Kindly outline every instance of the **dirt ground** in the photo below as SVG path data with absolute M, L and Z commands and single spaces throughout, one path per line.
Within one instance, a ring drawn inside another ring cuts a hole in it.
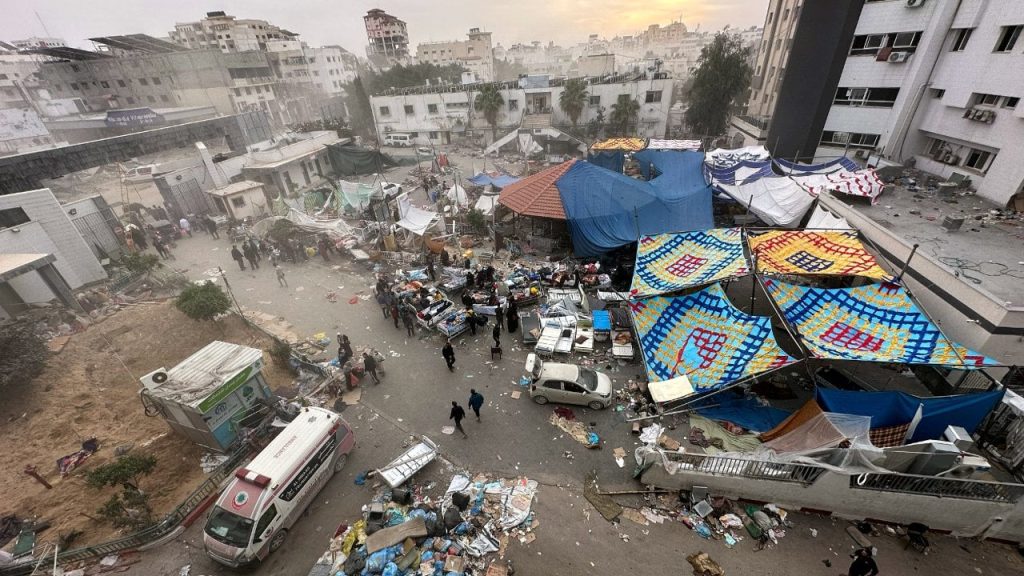
M 72 337 L 63 350 L 51 358 L 44 373 L 30 384 L 6 390 L 0 406 L 0 443 L 7 465 L 0 467 L 0 515 L 15 514 L 20 518 L 35 517 L 52 522 L 52 527 L 40 535 L 40 541 L 56 539 L 57 534 L 78 530 L 83 532 L 74 546 L 102 542 L 118 535 L 110 525 L 88 519 L 115 489 L 96 490 L 85 485 L 85 471 L 114 459 L 117 446 L 130 446 L 132 452 L 156 455 L 158 468 L 140 484 L 151 495 L 152 508 L 159 516 L 170 511 L 206 477 L 199 464 L 204 450 L 172 432 L 162 418 L 145 416 L 138 394 L 138 377 L 161 367 L 171 367 L 215 339 L 262 348 L 269 346 L 269 339 L 232 316 L 219 324 L 196 322 L 183 315 L 168 301 L 130 305 Z M 55 466 L 58 458 L 78 451 L 82 441 L 91 437 L 97 437 L 101 449 L 63 479 Z M 288 371 L 277 367 L 265 353 L 265 377 L 273 390 L 287 386 L 293 381 Z M 26 465 L 33 465 L 54 488 L 50 491 L 22 472 Z

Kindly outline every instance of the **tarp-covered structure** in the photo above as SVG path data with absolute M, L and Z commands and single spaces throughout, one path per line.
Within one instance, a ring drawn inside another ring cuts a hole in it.
M 806 229 L 821 229 L 850 230 L 852 228 L 846 219 L 831 212 L 818 203 L 815 206 L 809 217 L 806 225 Z
M 519 178 L 505 174 L 496 172 L 486 173 L 488 172 L 481 172 L 468 179 L 469 182 L 478 186 L 485 186 L 490 185 L 500 189 L 519 181 Z
M 770 160 L 770 154 L 764 146 L 758 145 L 735 149 L 716 149 L 706 153 L 706 162 L 711 165 L 717 167 L 727 167 L 742 161 L 761 161 Z
M 712 185 L 721 183 L 726 184 L 747 184 L 767 176 L 775 176 L 771 162 L 767 160 L 743 160 L 728 166 L 721 167 L 706 164 L 705 169 L 708 179 Z
M 791 176 L 806 188 L 812 195 L 817 196 L 826 191 L 842 194 L 867 198 L 874 204 L 884 189 L 884 184 L 874 169 L 868 169 L 852 171 L 842 169 L 828 173 L 812 173 L 805 175 L 795 175 Z
M 640 236 L 680 231 L 711 229 L 713 225 L 710 188 L 706 183 L 701 168 L 701 154 L 688 152 L 662 152 L 657 155 L 684 155 L 689 157 L 677 163 L 670 169 L 662 170 L 663 174 L 649 182 L 642 182 L 585 162 L 575 162 L 556 182 L 569 225 L 576 256 L 596 256 L 638 240 Z
M 650 138 L 647 143 L 646 149 L 655 150 L 701 150 L 703 146 L 701 140 L 680 140 L 660 139 Z
M 824 174 L 842 171 L 855 171 L 860 169 L 856 162 L 846 157 L 840 157 L 823 163 L 815 164 L 802 164 L 782 159 L 774 159 L 773 161 L 778 168 L 780 173 L 796 175 L 803 174 Z
M 688 295 L 671 297 L 659 296 L 641 300 L 630 300 L 630 307 L 649 381 L 649 388 L 654 396 L 659 386 L 671 386 L 677 390 L 677 398 L 722 388 L 740 380 L 789 365 L 797 361 L 782 350 L 774 338 L 770 318 L 745 314 L 732 306 L 720 285 L 715 284 Z
M 771 274 L 820 275 L 854 275 L 877 279 L 884 279 L 892 277 L 878 263 L 874 256 L 866 250 L 855 231 L 772 230 L 768 231 L 748 231 L 747 240 L 759 273 Z
M 622 173 L 624 168 L 625 160 L 625 153 L 620 150 L 599 150 L 588 153 L 587 161 L 597 166 L 604 168 L 613 172 Z
M 787 176 L 768 176 L 731 184 L 716 181 L 715 186 L 739 203 L 749 207 L 750 212 L 769 225 L 790 228 L 797 227 L 814 202 L 815 196 L 796 180 Z
M 368 207 L 375 191 L 373 187 L 367 184 L 346 181 L 342 180 L 337 182 L 338 186 L 337 194 L 342 210 L 349 209 L 357 211 L 361 211 Z
M 328 157 L 335 172 L 341 176 L 364 175 L 383 171 L 386 168 L 415 164 L 417 160 L 413 157 L 400 157 L 396 158 L 376 150 L 366 148 L 349 143 L 345 144 L 327 144 Z
M 399 219 L 396 223 L 398 226 L 409 231 L 418 236 L 422 236 L 434 223 L 438 221 L 438 214 L 435 212 L 424 210 L 413 205 L 407 193 L 404 193 L 397 198 L 397 206 L 399 215 Z
M 725 228 L 688 232 L 643 236 L 639 240 L 630 294 L 634 298 L 665 294 L 726 279 L 749 274 L 749 267 L 744 254 L 741 230 L 737 228 Z
M 788 283 L 766 277 L 764 284 L 770 296 L 777 304 L 786 322 L 794 328 L 800 341 L 813 357 L 817 358 L 941 366 L 969 369 L 1000 365 L 995 361 L 950 341 L 915 304 L 902 286 L 891 283 L 881 283 L 849 288 L 819 288 Z
M 752 432 L 766 432 L 776 427 L 790 416 L 789 412 L 763 404 L 753 397 L 745 396 L 739 398 L 731 397 L 725 393 L 697 402 L 692 405 L 694 411 L 708 419 L 728 422 L 742 427 Z
M 1001 401 L 1004 391 L 1000 390 L 959 395 L 922 398 L 898 391 L 882 391 L 874 392 L 835 390 L 818 388 L 816 392 L 817 403 L 825 410 L 870 417 L 872 429 L 890 427 L 913 422 L 909 441 L 940 440 L 948 426 L 960 426 L 972 434 L 985 418 Z
M 646 146 L 646 140 L 641 138 L 609 138 L 591 146 L 591 150 L 611 150 L 634 151 L 643 150 Z

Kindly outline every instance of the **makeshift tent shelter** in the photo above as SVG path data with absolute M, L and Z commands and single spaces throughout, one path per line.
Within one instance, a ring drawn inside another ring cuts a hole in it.
M 404 165 L 411 165 L 416 163 L 416 159 L 412 157 L 403 157 L 395 158 L 376 150 L 369 149 L 351 144 L 338 144 L 327 144 L 328 157 L 336 173 L 343 176 L 371 174 L 381 171 L 386 168 Z
M 687 156 L 664 170 L 662 175 L 647 183 L 583 162 L 575 162 L 556 182 L 568 220 L 575 252 L 579 256 L 596 256 L 639 239 L 643 235 L 713 228 L 710 188 L 702 175 L 700 153 L 664 152 L 657 154 Z
M 489 216 L 493 214 L 498 204 L 498 194 L 494 193 L 484 193 L 479 197 L 474 205 L 474 209 L 482 212 L 485 216 Z
M 771 230 L 761 232 L 748 230 L 747 239 L 758 272 L 769 274 L 830 275 L 854 275 L 877 279 L 891 278 L 890 274 L 880 267 L 874 256 L 865 249 L 856 231 Z
M 841 171 L 856 171 L 861 168 L 852 160 L 846 157 L 840 157 L 823 163 L 810 165 L 808 164 L 800 164 L 782 159 L 773 159 L 781 174 L 799 175 L 802 174 L 826 174 Z
M 949 341 L 915 304 L 902 286 L 890 283 L 873 284 L 858 287 L 829 289 L 791 284 L 768 278 L 763 281 L 768 293 L 778 305 L 786 321 L 795 329 L 800 340 L 813 357 L 822 358 L 943 366 L 969 369 L 999 365 L 996 361 Z
M 741 398 L 728 398 L 726 394 L 722 394 L 693 404 L 693 408 L 698 414 L 712 420 L 729 422 L 753 432 L 763 432 L 773 429 L 788 418 L 791 413 L 770 406 L 762 405 L 757 399 L 745 396 Z
M 735 149 L 716 149 L 706 153 L 706 162 L 710 165 L 718 167 L 727 167 L 742 161 L 764 161 L 770 159 L 770 155 L 767 149 L 763 146 L 758 145 Z
M 749 268 L 743 250 L 741 231 L 738 227 L 640 237 L 630 293 L 630 297 L 643 297 L 669 293 L 730 278 L 749 274 Z
M 750 211 L 767 224 L 774 226 L 789 227 L 796 227 L 810 208 L 816 197 L 795 180 L 786 176 L 762 177 L 748 183 L 732 184 L 715 181 L 715 187 L 725 193 L 744 206 L 748 206 Z
M 912 442 L 941 439 L 947 426 L 960 426 L 972 434 L 985 418 L 1001 401 L 1004 390 L 949 396 L 923 398 L 897 391 L 863 392 L 859 391 L 829 390 L 818 388 L 816 394 L 817 402 L 825 410 L 870 417 L 872 428 L 889 427 L 916 420 L 908 440 Z
M 469 198 L 464 188 L 456 182 L 447 190 L 447 198 L 460 207 L 467 207 L 469 204 Z
M 505 174 L 494 172 L 489 173 L 481 172 L 468 179 L 469 182 L 478 186 L 485 186 L 490 185 L 499 188 L 503 188 L 520 180 L 519 178 Z
M 617 173 L 622 173 L 624 168 L 625 160 L 625 153 L 619 150 L 607 150 L 605 151 L 593 151 L 588 154 L 587 161 L 593 164 Z
M 808 229 L 850 229 L 852 228 L 846 219 L 834 214 L 823 207 L 818 203 L 815 207 L 808 220 L 806 227 Z
M 870 426 L 871 418 L 864 416 L 829 412 L 820 410 L 798 426 L 765 443 L 763 447 L 780 454 L 808 454 L 831 448 L 844 448 L 855 446 L 862 448 L 872 446 L 870 442 Z
M 674 390 L 672 397 L 661 395 L 661 401 L 669 401 L 697 393 L 719 389 L 740 380 L 797 362 L 779 347 L 772 332 L 770 318 L 748 315 L 734 308 L 719 285 L 714 284 L 700 291 L 683 296 L 669 297 L 661 296 L 629 302 L 650 384 L 649 389 L 657 401 L 660 389 L 667 388 Z
M 407 193 L 403 193 L 397 199 L 397 203 L 399 219 L 396 223 L 398 226 L 409 231 L 418 236 L 422 236 L 438 219 L 438 214 L 434 212 L 421 209 L 413 205 Z
M 651 138 L 647 143 L 646 149 L 655 150 L 692 150 L 696 151 L 701 150 L 703 146 L 701 140 L 679 140 L 657 139 Z
M 591 145 L 591 150 L 612 150 L 635 151 L 643 150 L 646 146 L 646 140 L 639 138 L 610 138 Z
M 816 196 L 827 190 L 831 192 L 867 198 L 874 204 L 884 189 L 884 184 L 873 169 L 850 171 L 843 169 L 826 174 L 792 175 L 792 177 L 808 189 L 812 194 Z
M 577 160 L 570 160 L 545 169 L 535 174 L 525 177 L 501 190 L 497 201 L 520 215 L 566 220 L 565 212 L 562 206 L 562 201 L 555 183 Z
M 375 192 L 374 188 L 367 184 L 351 182 L 343 180 L 338 180 L 338 191 L 337 195 L 343 210 L 348 209 L 357 211 L 361 211 L 368 207 L 371 199 Z
M 743 160 L 726 167 L 717 167 L 705 164 L 705 172 L 712 185 L 721 183 L 728 184 L 746 184 L 767 176 L 774 176 L 770 160 Z

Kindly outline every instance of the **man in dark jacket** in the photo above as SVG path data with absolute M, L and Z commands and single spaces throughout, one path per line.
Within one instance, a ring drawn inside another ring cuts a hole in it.
M 456 401 L 452 401 L 452 406 L 449 419 L 455 421 L 455 429 L 462 433 L 464 439 L 468 437 L 461 424 L 462 419 L 464 418 L 466 414 L 464 409 L 458 405 Z
M 855 558 L 848 571 L 848 576 L 877 576 L 879 572 L 877 565 L 871 556 L 870 550 L 863 548 L 856 552 Z
M 363 363 L 365 372 L 370 374 L 376 384 L 380 384 L 380 379 L 376 372 L 377 368 L 377 362 L 375 358 L 367 352 L 363 352 Z
M 450 339 L 445 344 L 442 350 L 442 355 L 446 362 L 447 366 L 450 371 L 454 371 L 455 356 Z
M 256 252 L 252 246 L 250 242 L 243 242 L 243 252 L 245 259 L 249 262 L 250 266 L 253 270 L 257 270 L 259 267 Z
M 471 393 L 468 402 L 469 407 L 472 409 L 476 416 L 477 421 L 480 422 L 480 410 L 484 402 L 484 397 L 478 392 L 474 389 L 471 389 Z
M 237 262 L 240 267 L 240 270 L 245 271 L 245 266 L 242 252 L 238 250 L 237 246 L 232 245 L 231 253 L 231 257 Z

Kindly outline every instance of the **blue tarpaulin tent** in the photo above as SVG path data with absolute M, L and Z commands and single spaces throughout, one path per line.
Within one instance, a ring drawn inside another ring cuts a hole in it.
M 773 429 L 780 424 L 789 416 L 791 412 L 760 404 L 756 399 L 748 397 L 736 398 L 722 398 L 720 397 L 710 398 L 694 403 L 693 408 L 700 415 L 713 420 L 727 421 L 740 426 L 754 432 L 766 432 Z
M 478 186 L 482 186 L 491 185 L 498 188 L 503 188 L 519 180 L 519 178 L 504 174 L 493 175 L 483 172 L 468 179 L 469 182 Z
M 711 192 L 702 172 L 702 154 L 697 152 L 650 152 L 663 157 L 655 165 L 662 174 L 649 182 L 643 182 L 608 170 L 587 162 L 576 162 L 556 183 L 567 216 L 576 256 L 596 256 L 638 240 L 641 235 L 708 229 L 713 227 Z
M 588 154 L 587 161 L 596 165 L 621 174 L 623 171 L 625 156 L 623 151 L 619 150 L 612 150 L 610 151 L 604 151 L 592 152 Z
M 962 427 L 972 433 L 1002 398 L 1004 390 L 949 396 L 922 398 L 898 391 L 884 391 L 874 392 L 833 390 L 817 388 L 817 402 L 826 412 L 871 416 L 871 429 L 900 425 L 911 422 L 919 406 L 923 414 L 910 440 L 912 442 L 941 439 L 946 428 L 951 425 Z

